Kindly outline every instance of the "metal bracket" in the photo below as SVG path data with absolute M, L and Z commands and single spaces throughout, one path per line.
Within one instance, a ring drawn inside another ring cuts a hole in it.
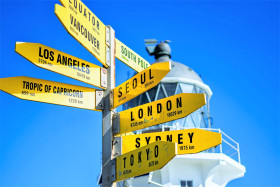
M 110 46 L 110 30 L 106 25 L 106 45 L 109 46 Z
M 113 113 L 113 134 L 116 134 L 120 132 L 120 114 L 119 113 L 115 113 L 114 115 Z
M 106 181 L 111 182 L 115 181 L 116 179 L 116 159 L 112 159 L 114 160 L 111 160 L 104 166 L 103 167 L 102 173 L 105 173 L 106 177 L 106 178 L 103 179 L 102 177 L 102 183 L 105 184 L 103 183 L 106 179 Z
M 113 134 L 116 134 L 120 132 L 120 113 L 115 113 L 117 114 L 113 114 Z
M 106 63 L 109 67 L 111 65 L 110 62 L 110 49 L 107 45 L 106 48 Z
M 114 107 L 114 91 L 113 88 L 110 92 L 109 97 L 110 107 L 111 111 Z
M 96 109 L 101 110 L 105 109 L 104 108 L 104 101 L 103 96 L 104 92 L 100 90 L 96 90 Z
M 111 109 L 111 110 L 113 113 L 113 114 L 117 113 L 116 108 L 115 109 Z
M 122 153 L 122 138 L 120 137 L 115 137 L 113 141 L 113 147 L 112 154 L 113 158 L 120 156 Z
M 100 85 L 105 88 L 107 88 L 107 69 L 102 67 L 101 67 L 100 71 L 101 70 L 100 74 L 101 78 L 100 81 L 101 79 L 101 84 Z

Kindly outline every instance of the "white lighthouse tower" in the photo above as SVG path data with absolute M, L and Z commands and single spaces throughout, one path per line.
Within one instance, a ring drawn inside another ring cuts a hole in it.
M 219 187 L 226 186 L 230 181 L 244 176 L 245 168 L 241 163 L 240 159 L 239 144 L 219 129 L 212 129 L 212 119 L 210 116 L 210 101 L 212 94 L 210 87 L 204 83 L 200 77 L 195 71 L 183 64 L 171 60 L 171 50 L 169 45 L 169 41 L 161 42 L 156 45 L 157 41 L 153 40 L 146 40 L 146 48 L 150 55 L 154 55 L 156 59 L 154 63 L 170 61 L 172 64 L 172 70 L 157 86 L 135 98 L 124 105 L 124 109 L 130 108 L 167 97 L 181 93 L 205 93 L 208 104 L 184 118 L 137 131 L 135 134 L 152 132 L 156 132 L 178 130 L 192 128 L 200 128 L 206 130 L 218 132 L 222 133 L 222 144 L 214 148 L 195 154 L 178 155 L 174 158 L 166 165 L 162 169 L 123 181 L 118 183 L 117 186 L 150 187 L 160 186 L 189 187 Z

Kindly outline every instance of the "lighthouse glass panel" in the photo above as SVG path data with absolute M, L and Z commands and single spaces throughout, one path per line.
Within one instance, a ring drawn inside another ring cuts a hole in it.
M 165 90 L 167 95 L 170 96 L 174 95 L 175 93 L 177 84 L 175 83 L 163 83 L 163 87 Z
M 167 83 L 161 82 L 156 86 L 148 91 L 144 93 L 123 105 L 124 110 L 131 108 L 151 102 L 164 98 L 181 93 L 202 93 L 206 94 L 206 99 L 208 102 L 208 96 L 204 90 L 192 84 L 182 83 L 178 82 L 172 83 Z M 207 104 L 184 118 L 183 118 L 165 123 L 150 127 L 145 129 L 140 130 L 133 132 L 138 134 L 141 133 L 156 132 L 163 131 L 178 130 L 192 128 L 209 128 L 210 126 L 208 118 L 209 114 L 208 108 L 209 102 Z

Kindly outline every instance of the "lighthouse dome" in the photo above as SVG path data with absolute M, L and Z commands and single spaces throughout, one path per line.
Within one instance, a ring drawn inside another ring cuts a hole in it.
M 165 62 L 170 61 L 171 63 L 171 70 L 166 76 L 166 77 L 170 77 L 185 78 L 185 79 L 198 81 L 202 83 L 204 83 L 203 82 L 200 76 L 193 70 L 189 67 L 181 63 L 177 62 L 171 60 L 171 49 L 168 43 L 162 41 L 158 44 L 155 47 L 151 53 L 151 48 L 147 48 L 147 51 L 150 51 L 150 55 L 154 55 L 156 60 L 154 63 Z M 171 41 L 166 41 L 169 42 Z
M 167 77 L 180 77 L 195 80 L 202 82 L 203 82 L 200 76 L 193 70 L 189 67 L 181 63 L 177 62 L 171 61 L 171 65 L 172 69 L 171 70 L 166 76 Z

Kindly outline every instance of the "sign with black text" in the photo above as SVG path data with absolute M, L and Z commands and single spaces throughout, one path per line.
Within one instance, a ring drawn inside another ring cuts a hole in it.
M 21 99 L 41 102 L 54 104 L 67 106 L 86 109 L 92 110 L 96 110 L 96 89 L 78 86 L 56 82 L 39 79 L 21 76 L 20 77 L 0 78 L 0 90 L 1 90 Z
M 176 148 L 175 143 L 159 141 L 150 144 L 142 147 L 136 150 L 129 152 L 118 157 L 116 157 L 116 182 L 133 177 L 137 176 L 154 171 L 160 169 L 168 163 L 176 154 Z
M 160 63 L 156 63 L 150 66 L 146 69 L 137 74 L 128 80 L 117 87 L 116 86 L 113 90 L 113 106 L 111 106 L 111 108 L 115 108 L 121 105 L 134 98 L 157 85 L 169 72 L 171 69 L 171 63 L 169 62 L 162 62 Z
M 107 76 L 106 78 L 107 69 L 101 67 L 68 54 L 46 46 L 38 43 L 17 42 L 15 51 L 22 56 L 31 62 L 35 65 L 42 68 L 67 76 L 101 88 L 107 88 Z
M 148 133 L 133 135 L 121 136 L 122 140 L 122 152 L 123 154 L 150 144 L 157 141 L 167 141 L 177 143 L 177 148 L 178 154 L 186 154 L 197 153 L 218 145 L 222 143 L 222 138 L 221 133 L 214 132 L 206 130 L 198 129 L 183 129 L 185 130 L 180 130 L 168 131 L 160 132 Z
M 55 13 L 58 18 L 68 33 L 78 41 L 82 45 L 102 63 L 105 67 L 109 67 L 106 63 L 106 38 L 105 32 L 106 34 L 106 28 L 104 24 L 100 21 L 96 20 L 95 19 L 94 15 L 90 13 L 89 9 L 86 8 L 86 6 L 82 5 L 81 1 L 79 1 L 79 5 L 82 10 L 82 14 L 79 9 L 77 4 L 73 9 L 64 7 L 57 4 L 55 6 Z M 84 12 L 88 16 L 83 16 Z M 73 1 L 68 1 L 71 2 Z
M 159 124 L 164 123 L 185 117 L 201 107 L 206 104 L 205 94 L 191 93 L 182 93 L 165 98 L 149 103 L 142 105 L 126 110 L 122 111 L 118 113 L 119 117 L 118 116 L 119 132 L 114 135 L 119 135 L 121 134 L 138 130 L 153 126 Z

